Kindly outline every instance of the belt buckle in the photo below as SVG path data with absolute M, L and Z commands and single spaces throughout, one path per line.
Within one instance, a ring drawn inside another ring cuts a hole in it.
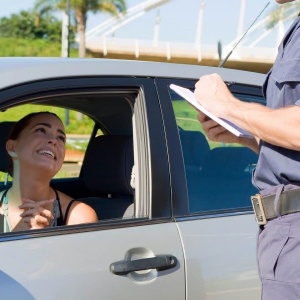
M 263 225 L 267 224 L 267 221 L 264 209 L 262 202 L 262 198 L 260 194 L 255 194 L 257 195 L 251 196 L 251 200 L 253 208 L 255 215 L 256 221 L 259 225 Z

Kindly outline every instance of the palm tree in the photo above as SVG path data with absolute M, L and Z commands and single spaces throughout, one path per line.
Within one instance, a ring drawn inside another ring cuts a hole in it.
M 296 15 L 300 12 L 300 4 L 299 0 L 294 2 L 286 3 L 287 4 L 277 6 L 271 11 L 269 20 L 266 25 L 267 29 L 270 29 L 274 27 L 280 21 L 288 21 L 294 19 Z
M 49 12 L 53 12 L 59 10 L 66 10 L 68 5 L 70 10 L 74 15 L 76 20 L 77 26 L 77 32 L 79 39 L 79 57 L 85 57 L 86 52 L 85 41 L 85 35 L 87 18 L 88 12 L 96 13 L 100 11 L 108 13 L 112 15 L 117 15 L 121 13 L 125 13 L 126 9 L 126 5 L 125 0 L 37 0 L 35 5 L 35 9 L 40 15 L 49 14 Z

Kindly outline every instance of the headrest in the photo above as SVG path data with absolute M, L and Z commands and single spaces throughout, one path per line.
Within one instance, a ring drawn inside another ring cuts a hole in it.
M 206 156 L 210 149 L 209 144 L 205 136 L 201 132 L 197 131 L 191 131 L 179 130 L 179 134 L 180 136 L 184 160 L 186 166 L 200 166 L 202 163 L 204 157 Z
M 87 148 L 82 167 L 82 171 L 83 179 L 87 188 L 96 193 L 100 193 L 129 195 L 133 195 L 133 190 L 130 185 L 131 173 L 134 162 L 133 155 L 133 141 L 132 136 L 99 136 L 90 141 Z
M 12 128 L 16 122 L 12 122 L 6 121 L 0 123 L 0 172 L 7 172 L 8 170 L 9 161 L 9 157 L 6 150 L 6 142 L 8 139 L 10 132 Z
M 202 170 L 203 175 L 208 176 L 228 178 L 238 177 L 251 174 L 252 167 L 257 161 L 257 154 L 248 148 L 244 147 L 219 147 L 213 149 L 208 153 L 207 157 L 204 162 Z

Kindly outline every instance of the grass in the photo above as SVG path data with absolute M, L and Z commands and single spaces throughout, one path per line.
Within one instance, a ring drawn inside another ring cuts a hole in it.
M 36 39 L 34 40 L 18 38 L 12 38 L 0 37 L 0 57 L 61 57 L 61 42 L 53 42 L 43 39 Z M 69 57 L 78 57 L 78 49 L 71 47 Z M 87 51 L 86 56 L 88 58 L 94 57 Z
M 20 57 L 61 57 L 61 43 L 52 42 L 42 39 L 33 40 L 17 38 L 5 38 L 1 37 L 0 40 L 0 56 L 3 57 L 15 57 L 13 56 Z M 78 55 L 76 49 L 70 49 L 70 57 L 77 57 Z

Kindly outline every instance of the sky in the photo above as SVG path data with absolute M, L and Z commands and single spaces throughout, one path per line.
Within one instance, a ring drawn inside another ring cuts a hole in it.
M 156 8 L 150 11 L 146 14 L 118 30 L 113 36 L 123 38 L 152 40 L 154 36 L 154 29 L 158 13 L 160 17 L 159 34 L 159 41 L 167 41 L 179 43 L 194 43 L 196 39 L 199 39 L 199 32 L 197 29 L 199 18 L 200 7 L 204 4 L 200 35 L 202 44 L 212 45 L 216 45 L 219 41 L 223 44 L 227 44 L 236 40 L 238 36 L 238 32 L 244 33 L 269 2 L 268 6 L 259 18 L 255 24 L 264 19 L 271 9 L 278 5 L 274 0 L 232 0 L 228 1 L 224 0 L 170 0 L 158 9 Z M 1 8 L 0 17 L 6 16 L 9 17 L 12 13 L 16 13 L 33 8 L 35 0 L 1 0 Z M 103 14 L 88 14 L 87 31 L 107 19 L 111 16 Z M 274 33 L 260 43 L 265 41 L 266 45 L 276 46 L 276 37 Z M 130 8 L 143 2 L 143 0 L 126 0 L 127 7 Z M 247 38 L 254 40 L 258 38 L 262 30 L 261 28 L 248 35 Z M 244 21 L 240 22 L 242 3 L 244 3 Z

